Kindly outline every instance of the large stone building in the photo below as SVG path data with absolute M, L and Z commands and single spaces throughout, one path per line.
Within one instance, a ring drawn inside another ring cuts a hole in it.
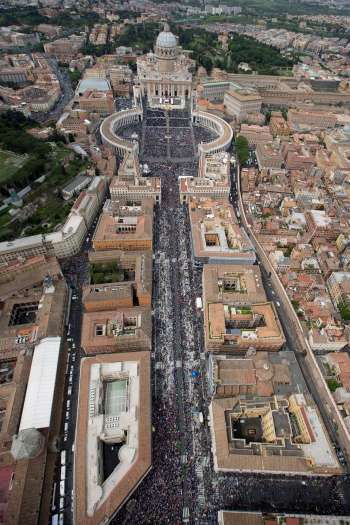
M 193 256 L 198 260 L 205 263 L 214 264 L 254 264 L 256 259 L 254 249 L 249 238 L 243 229 L 239 225 L 233 209 L 230 205 L 223 200 L 219 201 L 206 198 L 194 197 L 189 198 L 189 213 L 191 228 L 192 248 Z
M 178 45 L 176 36 L 171 32 L 168 24 L 165 24 L 163 31 L 159 33 L 155 45 L 154 51 L 137 59 L 137 66 L 138 78 L 141 88 L 142 95 L 147 95 L 150 102 L 156 104 L 160 102 L 160 97 L 180 99 L 174 102 L 178 104 L 185 100 L 190 98 L 192 89 L 192 75 L 190 71 L 193 61 L 183 54 Z
M 227 91 L 224 96 L 224 105 L 228 114 L 234 117 L 239 121 L 244 120 L 251 113 L 259 113 L 261 108 L 262 100 L 261 96 L 256 90 L 249 88 L 243 88 L 237 85 L 231 88 L 231 90 Z
M 154 203 L 152 199 L 144 199 L 136 205 L 121 205 L 116 208 L 111 206 L 110 201 L 107 201 L 104 208 L 104 213 L 101 215 L 93 237 L 93 246 L 94 250 L 105 250 L 142 251 L 152 249 L 153 227 L 153 209 Z
M 155 202 L 160 203 L 161 197 L 161 179 L 157 177 L 142 177 L 140 168 L 138 155 L 133 151 L 126 154 L 119 168 L 117 177 L 113 177 L 110 186 L 110 190 L 112 205 L 115 201 L 138 202 L 144 199 L 150 198 L 154 199 Z
M 77 427 L 75 440 L 76 448 L 74 466 L 74 523 L 78 524 L 95 525 L 108 522 L 128 499 L 137 486 L 147 474 L 152 465 L 151 438 L 150 354 L 146 351 L 109 355 L 85 358 L 82 362 L 79 389 L 79 401 Z
M 198 177 L 188 176 L 179 176 L 179 182 L 180 203 L 184 203 L 191 197 L 209 197 L 215 199 L 228 199 L 230 191 L 230 157 L 228 153 L 221 151 L 219 153 L 208 155 L 201 155 L 199 159 Z

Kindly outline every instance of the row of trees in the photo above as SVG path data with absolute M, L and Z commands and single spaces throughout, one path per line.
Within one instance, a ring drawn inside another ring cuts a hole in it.
M 248 141 L 245 136 L 239 135 L 238 135 L 235 142 L 235 148 L 236 154 L 240 164 L 242 165 L 248 160 L 249 154 L 249 146 Z
M 118 46 L 132 47 L 142 51 L 142 52 L 146 52 L 153 48 L 155 39 L 159 31 L 159 24 L 150 22 L 151 23 L 146 23 L 131 25 L 128 26 L 122 34 L 118 36 L 114 43 Z

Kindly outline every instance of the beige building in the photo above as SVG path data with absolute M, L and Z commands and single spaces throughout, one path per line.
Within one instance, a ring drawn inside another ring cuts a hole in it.
M 270 128 L 267 126 L 250 125 L 246 124 L 242 124 L 240 128 L 239 134 L 245 137 L 248 141 L 249 145 L 255 146 L 260 143 L 271 142 L 273 138 L 270 132 Z
M 141 306 L 150 306 L 152 298 L 152 256 L 151 252 L 123 252 L 113 250 L 109 251 L 89 252 L 89 258 L 90 262 L 97 271 L 100 269 L 104 272 L 105 264 L 109 269 L 111 263 L 115 265 L 115 270 L 121 280 L 118 282 L 113 283 L 91 284 L 84 287 L 82 301 L 86 311 L 96 311 L 111 310 L 120 306 L 134 306 L 136 303 Z
M 202 280 L 203 292 L 204 330 L 206 351 L 231 353 L 229 352 L 245 352 L 250 349 L 272 351 L 280 350 L 285 341 L 284 335 L 273 303 L 267 302 L 261 279 L 259 268 L 254 266 L 227 265 L 204 265 Z
M 81 95 L 80 95 L 78 100 L 79 108 L 82 110 L 90 112 L 95 112 L 103 116 L 104 115 L 106 116 L 114 112 L 115 110 L 114 100 L 112 91 L 106 91 L 101 92 L 99 91 L 87 90 Z
M 316 408 L 308 402 L 303 394 L 294 394 L 288 397 L 282 396 L 264 397 L 244 396 L 221 398 L 214 398 L 209 408 L 211 427 L 214 467 L 215 471 L 241 471 L 315 475 L 334 475 L 341 471 L 338 461 Z
M 198 173 L 197 177 L 179 176 L 179 190 L 181 203 L 186 202 L 192 197 L 206 197 L 214 199 L 228 199 L 230 191 L 230 157 L 228 153 L 224 152 L 220 152 L 212 155 L 204 155 L 200 156 Z
M 268 302 L 252 304 L 244 307 L 227 304 L 221 302 L 214 303 L 208 302 L 204 307 L 205 341 L 206 351 L 219 352 L 240 352 L 245 353 L 250 349 L 276 351 L 282 347 L 285 341 L 282 329 L 273 303 Z
M 324 129 L 330 128 L 333 130 L 337 123 L 337 114 L 326 111 L 305 110 L 293 109 L 289 109 L 288 114 L 288 124 L 291 129 L 295 131 L 303 130 Z
M 264 142 L 257 144 L 256 150 L 256 156 L 259 168 L 261 170 L 265 168 L 269 169 L 276 168 L 281 168 L 283 164 L 283 158 L 280 152 L 278 145 L 273 143 Z
M 140 352 L 90 357 L 82 360 L 79 384 L 79 402 L 75 444 L 74 479 L 74 522 L 89 525 L 98 525 L 112 518 L 124 504 L 152 467 L 151 437 L 151 403 L 150 356 L 148 352 Z M 104 453 L 111 451 L 117 459 L 110 472 L 105 471 Z
M 111 209 L 110 204 L 107 200 L 105 207 L 106 212 L 102 213 L 96 228 L 93 238 L 93 246 L 95 250 L 110 250 L 110 249 L 131 251 L 146 250 L 152 249 L 153 231 L 153 210 L 154 204 L 152 199 L 145 199 L 139 203 L 132 205 L 122 204 L 116 209 Z
M 130 201 L 139 202 L 145 199 L 152 198 L 156 204 L 161 202 L 161 182 L 160 178 L 154 177 L 142 177 L 138 156 L 134 151 L 126 154 L 119 168 L 117 176 L 112 179 L 110 186 L 111 199 L 112 203 L 116 201 Z
M 237 121 L 242 121 L 251 113 L 259 113 L 261 108 L 262 99 L 258 92 L 252 89 L 237 86 L 224 93 L 224 104 L 226 112 L 231 116 L 236 118 Z
M 206 264 L 203 268 L 202 282 L 203 288 L 203 300 L 204 304 L 208 302 L 227 302 L 242 306 L 249 305 L 255 302 L 262 302 L 266 301 L 266 297 L 259 268 L 259 266 L 254 265 L 212 264 Z
M 79 52 L 83 46 L 85 41 L 85 35 L 72 35 L 67 38 L 63 38 L 44 44 L 45 54 L 49 56 L 53 56 L 61 61 L 66 62 L 74 58 Z
M 193 256 L 197 259 L 214 264 L 254 264 L 255 260 L 255 251 L 246 233 L 239 225 L 232 206 L 228 202 L 202 198 L 190 198 L 188 205 L 190 218 Z
M 151 346 L 152 326 L 151 313 L 148 307 L 120 307 L 116 310 L 106 311 L 85 312 L 83 317 L 82 336 L 81 345 L 86 354 L 96 354 L 137 351 L 144 349 L 150 350 Z

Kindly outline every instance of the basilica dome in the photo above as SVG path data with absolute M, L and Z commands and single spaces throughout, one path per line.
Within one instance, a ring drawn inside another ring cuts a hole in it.
M 166 23 L 165 23 L 163 31 L 159 33 L 159 34 L 156 41 L 156 47 L 161 48 L 176 48 L 177 46 L 177 40 L 174 34 L 170 31 L 170 26 Z

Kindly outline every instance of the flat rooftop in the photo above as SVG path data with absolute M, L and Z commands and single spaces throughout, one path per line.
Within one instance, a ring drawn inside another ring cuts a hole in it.
M 44 337 L 52 336 L 56 336 L 60 331 L 63 326 L 65 311 L 67 291 L 66 283 L 63 279 L 53 280 L 53 285 L 49 287 L 42 286 L 25 294 L 9 298 L 2 303 L 2 308 L 0 312 L 0 356 L 2 359 L 12 357 L 16 357 L 21 350 L 28 347 L 32 347 L 38 341 Z
M 269 352 L 258 351 L 250 357 L 245 357 L 211 354 L 210 358 L 212 363 L 211 369 L 213 374 L 210 379 L 216 397 L 227 397 L 249 395 L 255 395 L 261 397 L 266 397 L 275 395 L 282 396 L 287 396 L 292 394 L 296 391 L 307 393 L 307 388 L 293 352 L 287 351 L 273 353 Z
M 89 312 L 85 312 L 83 316 L 82 337 L 81 345 L 85 352 L 89 354 L 138 350 L 151 347 L 151 313 L 149 308 L 145 307 L 121 307 L 113 310 Z
M 250 348 L 258 350 L 277 350 L 281 348 L 285 341 L 283 331 L 275 309 L 273 303 L 269 302 L 251 304 L 247 306 L 234 305 L 221 302 L 205 302 L 204 307 L 204 326 L 206 351 L 243 352 Z
M 153 233 L 153 200 L 147 199 L 142 202 L 141 208 L 136 210 L 131 208 L 125 207 L 122 212 L 114 216 L 108 213 L 102 213 L 93 237 L 93 245 L 95 249 L 135 249 L 139 248 L 147 249 L 152 247 Z
M 291 473 L 333 475 L 342 471 L 317 411 L 302 394 L 297 393 L 289 397 L 275 397 L 244 396 L 220 398 L 213 398 L 209 410 L 211 422 L 212 446 L 215 471 L 242 471 Z M 300 424 L 300 419 L 309 431 L 308 437 L 312 443 L 308 443 L 303 433 L 303 428 Z M 294 399 L 300 404 L 296 409 Z
M 150 352 L 137 352 L 118 355 L 105 355 L 83 359 L 81 363 L 78 417 L 75 442 L 75 493 L 74 522 L 89 525 L 99 525 L 114 516 L 146 475 L 152 466 L 151 443 L 151 402 L 150 379 Z M 116 451 L 114 459 L 111 454 L 112 448 Z M 108 458 L 113 461 L 113 465 L 108 465 Z
M 205 264 L 203 267 L 202 281 L 203 289 L 203 296 L 204 300 L 209 302 L 218 301 L 234 303 L 238 305 L 250 304 L 254 302 L 262 302 L 266 300 L 266 297 L 263 285 L 259 266 L 255 265 L 222 264 L 218 265 L 214 264 Z
M 189 210 L 191 226 L 192 241 L 193 253 L 196 258 L 207 259 L 211 263 L 227 261 L 229 263 L 233 262 L 242 263 L 249 263 L 253 264 L 255 260 L 255 251 L 248 237 L 245 232 L 239 225 L 233 209 L 231 205 L 225 201 L 219 202 L 211 199 L 191 198 L 189 202 Z
M 259 102 L 262 101 L 262 98 L 258 92 L 252 89 L 239 87 L 240 88 L 234 89 L 230 89 L 225 95 L 239 100 L 240 102 L 257 101 Z

